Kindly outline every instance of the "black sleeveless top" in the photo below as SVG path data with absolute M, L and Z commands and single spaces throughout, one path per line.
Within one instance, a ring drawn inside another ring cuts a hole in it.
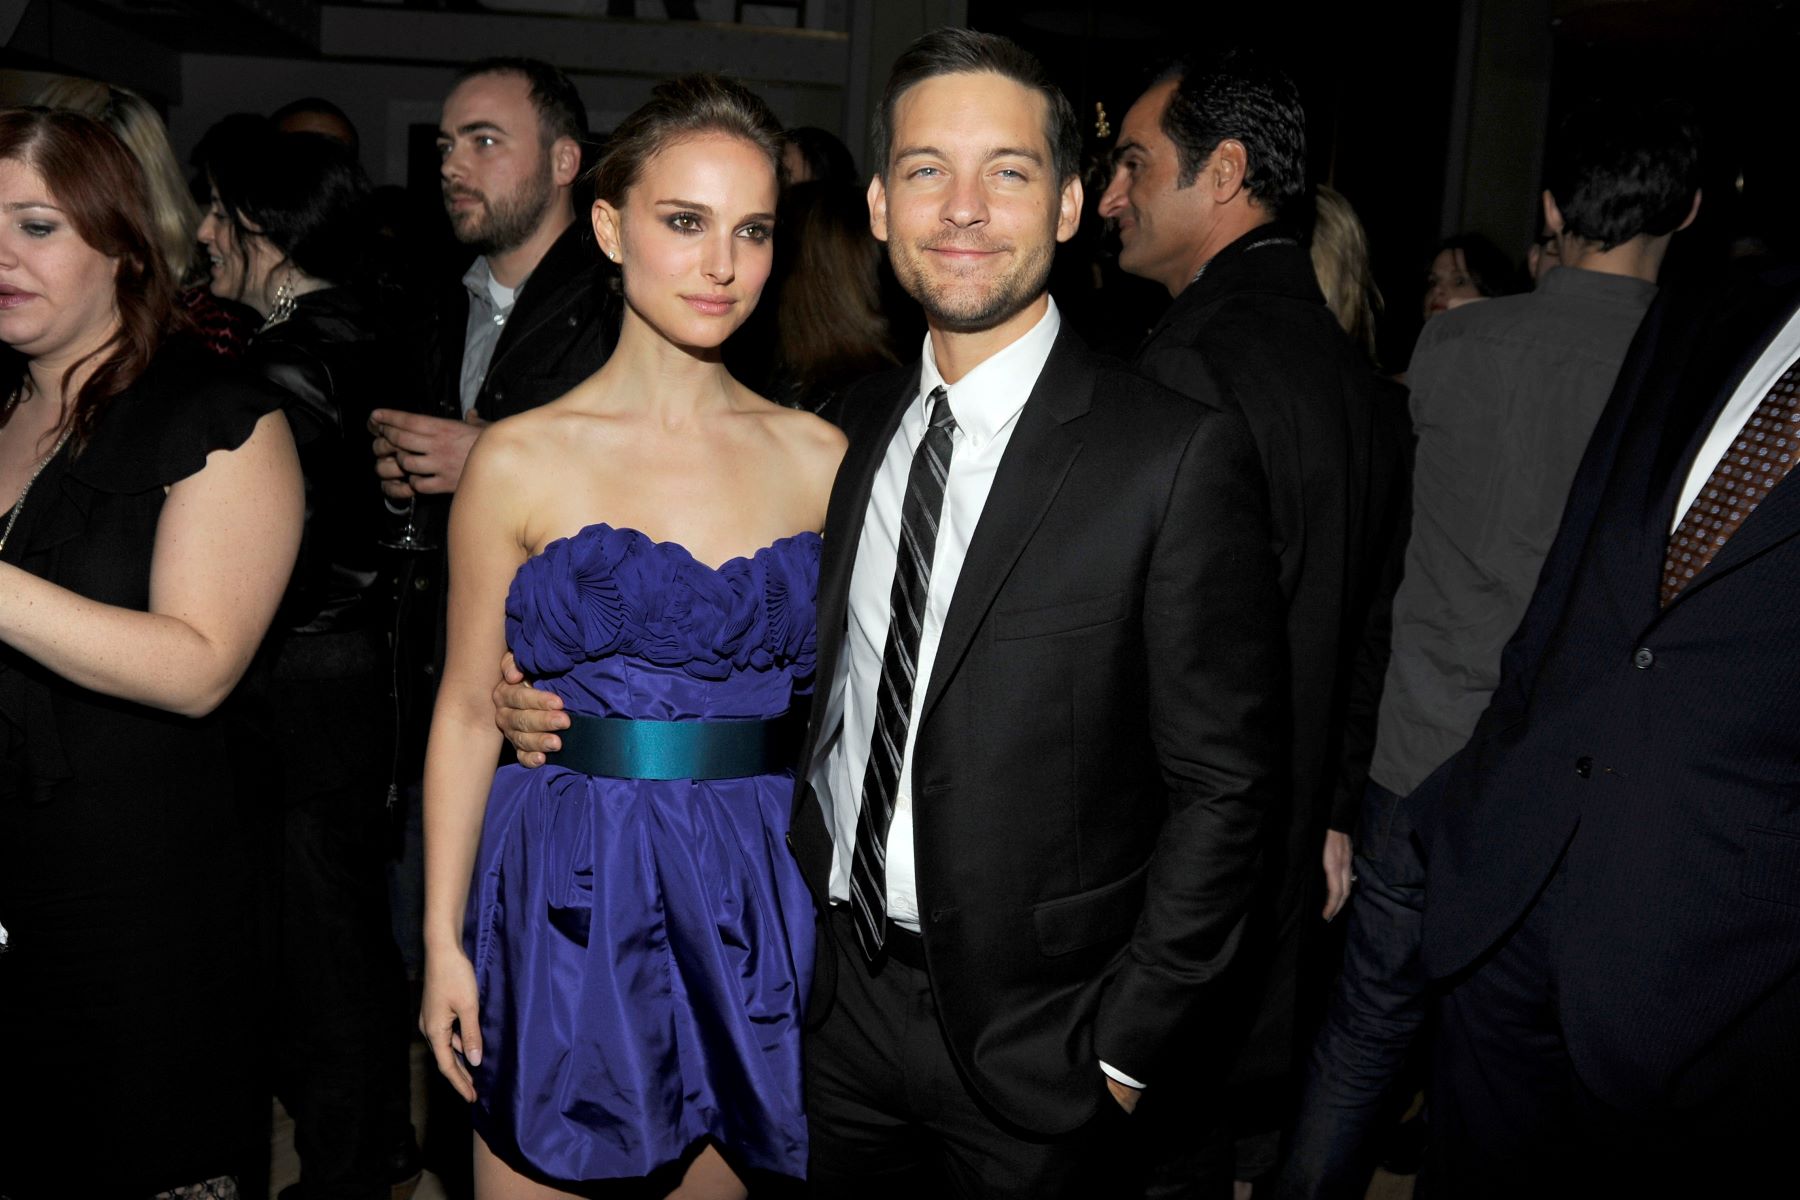
M 236 1171 L 254 1105 L 249 1103 L 251 918 L 246 852 L 250 793 L 231 766 L 228 710 L 194 720 L 91 692 L 0 645 L 0 916 L 13 945 L 0 959 L 0 1029 L 8 1030 L 8 1058 L 0 1074 L 0 1193 L 22 1199 L 77 1185 L 93 1194 L 146 1194 Z M 261 417 L 280 408 L 280 394 L 198 350 L 171 344 L 132 389 L 113 400 L 81 454 L 64 447 L 32 486 L 0 558 L 85 597 L 147 611 L 155 535 L 168 487 L 202 470 L 210 453 L 240 447 Z M 97 1154 L 93 1112 L 118 1107 Z

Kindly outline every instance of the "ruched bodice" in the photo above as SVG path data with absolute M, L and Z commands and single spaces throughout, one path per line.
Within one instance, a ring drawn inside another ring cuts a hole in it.
M 659 542 L 638 531 L 597 524 L 555 541 L 520 567 L 507 599 L 507 640 L 521 668 L 539 687 L 558 693 L 570 711 L 597 716 L 668 720 L 775 717 L 788 710 L 794 691 L 809 691 L 816 657 L 816 583 L 821 544 L 816 533 L 799 533 L 713 569 L 675 542 Z

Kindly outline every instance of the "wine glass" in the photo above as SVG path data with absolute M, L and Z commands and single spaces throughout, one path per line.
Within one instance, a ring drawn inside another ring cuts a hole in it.
M 418 552 L 438 549 L 438 544 L 425 535 L 418 518 L 418 499 L 416 493 L 408 497 L 405 523 L 396 535 L 383 539 L 380 543 L 383 547 L 396 550 Z

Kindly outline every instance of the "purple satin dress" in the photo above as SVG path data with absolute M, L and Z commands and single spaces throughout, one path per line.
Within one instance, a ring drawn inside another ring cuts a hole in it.
M 492 1151 L 515 1167 L 568 1182 L 645 1176 L 710 1136 L 739 1167 L 803 1177 L 807 1150 L 800 1072 L 801 1020 L 813 962 L 813 904 L 785 843 L 793 792 L 791 772 L 735 779 L 658 781 L 593 777 L 562 769 L 505 766 L 496 774 L 486 810 L 464 935 L 479 985 L 483 1059 L 475 1074 L 475 1124 Z M 676 543 L 659 543 L 636 531 L 595 524 L 553 544 L 519 568 L 506 605 L 508 643 L 524 673 L 578 714 L 658 720 L 772 718 L 786 712 L 810 686 L 815 663 L 819 537 L 804 532 L 712 570 Z

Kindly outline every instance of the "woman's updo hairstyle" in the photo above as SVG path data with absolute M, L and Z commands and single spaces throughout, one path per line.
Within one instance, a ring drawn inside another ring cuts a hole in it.
M 646 163 L 658 153 L 679 142 L 716 132 L 740 138 L 762 150 L 776 176 L 778 186 L 782 183 L 784 138 L 783 127 L 763 99 L 739 82 L 713 74 L 690 74 L 660 83 L 653 89 L 650 100 L 626 118 L 614 131 L 591 174 L 594 196 L 618 207 L 640 177 Z

